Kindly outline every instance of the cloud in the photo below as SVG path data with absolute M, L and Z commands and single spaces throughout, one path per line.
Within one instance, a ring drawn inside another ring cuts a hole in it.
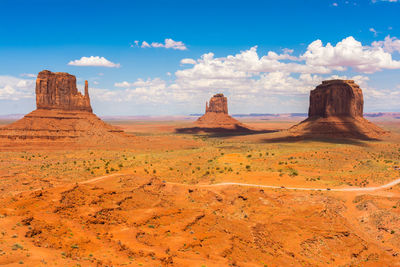
M 379 34 L 378 33 L 374 28 L 369 28 L 369 31 L 373 33 L 375 37 Z
M 400 40 L 395 37 L 390 37 L 390 35 L 387 35 L 383 41 L 376 41 L 372 43 L 372 46 L 375 47 L 379 47 L 383 48 L 384 51 L 390 53 L 396 52 L 396 51 L 400 53 Z
M 295 51 L 293 49 L 285 48 L 284 48 L 281 50 L 285 53 L 283 54 L 291 54 Z
M 22 77 L 32 78 L 36 78 L 37 75 L 35 74 L 27 73 L 23 73 L 19 75 Z
M 133 82 L 125 81 L 115 83 L 114 86 L 118 89 L 109 94 L 104 92 L 104 96 L 111 96 L 122 103 L 132 101 L 137 105 L 149 105 L 156 109 L 161 108 L 157 103 L 161 103 L 173 109 L 181 105 L 188 107 L 190 102 L 190 109 L 202 109 L 203 103 L 197 103 L 199 99 L 208 99 L 212 93 L 222 92 L 230 96 L 230 102 L 250 111 L 264 110 L 267 102 L 269 107 L 281 112 L 294 110 L 289 104 L 297 103 L 296 110 L 306 109 L 308 93 L 323 80 L 340 78 L 347 79 L 355 79 L 365 90 L 366 99 L 379 96 L 379 90 L 370 89 L 367 84 L 368 76 L 362 75 L 349 76 L 339 74 L 351 69 L 363 73 L 369 73 L 385 69 L 400 68 L 399 62 L 392 59 L 390 54 L 381 47 L 363 45 L 352 37 L 348 37 L 334 45 L 329 43 L 325 45 L 319 40 L 312 42 L 304 53 L 297 56 L 293 55 L 294 51 L 286 47 L 281 54 L 273 51 L 269 51 L 263 55 L 258 52 L 256 46 L 232 55 L 217 57 L 212 53 L 203 54 L 199 59 L 183 58 L 180 63 L 186 66 L 176 71 L 174 80 L 165 81 L 159 78 L 143 80 L 139 79 Z M 285 102 L 288 106 L 278 105 Z M 277 103 L 270 102 L 274 98 Z
M 148 42 L 144 41 L 142 43 L 141 48 L 151 48 L 149 47 L 158 48 L 163 48 L 177 50 L 187 50 L 187 48 L 185 44 L 181 41 L 174 41 L 173 39 L 167 38 L 164 41 L 164 43 L 154 42 L 153 41 L 150 45 Z M 134 41 L 137 46 L 138 42 L 138 41 Z
M 0 100 L 18 100 L 26 98 L 34 98 L 35 86 L 36 82 L 33 80 L 22 79 L 11 76 L 0 76 Z
M 196 61 L 193 59 L 189 58 L 185 58 L 181 60 L 180 63 L 183 64 L 192 64 L 192 65 L 196 64 Z
M 116 83 L 113 85 L 116 87 L 121 87 L 126 88 L 131 86 L 130 83 L 126 82 L 128 81 L 122 81 L 124 82 Z
M 364 46 L 359 42 L 350 36 L 337 43 L 336 46 L 332 46 L 329 42 L 326 46 L 323 46 L 322 41 L 318 40 L 314 41 L 308 46 L 307 50 L 300 58 L 305 61 L 307 66 L 320 67 L 331 69 L 329 70 L 344 71 L 349 67 L 359 72 L 368 73 L 372 73 L 386 69 L 400 69 L 400 61 L 393 60 L 391 54 L 385 51 L 382 47 L 376 46 Z
M 68 65 L 77 66 L 89 66 L 102 67 L 119 68 L 121 64 L 117 64 L 110 61 L 103 57 L 95 56 L 91 56 L 89 57 L 81 57 L 81 59 L 72 61 L 69 62 Z
M 354 79 L 363 89 L 367 110 L 386 110 L 389 104 L 393 107 L 397 107 L 396 101 L 400 102 L 400 95 L 397 88 L 386 90 L 373 88 L 368 85 L 369 78 L 366 74 L 388 69 L 400 69 L 400 62 L 392 59 L 392 53 L 398 51 L 398 38 L 388 36 L 383 40 L 374 42 L 370 44 L 362 44 L 350 36 L 335 44 L 324 43 L 320 40 L 316 40 L 310 43 L 304 52 L 298 53 L 289 48 L 285 48 L 280 51 L 272 51 L 260 52 L 257 46 L 229 55 L 217 57 L 211 52 L 204 54 L 197 58 L 182 58 L 180 69 L 165 79 L 155 78 L 117 81 L 112 88 L 90 88 L 90 93 L 93 100 L 94 109 L 102 105 L 101 112 L 120 114 L 185 114 L 204 111 L 204 103 L 213 94 L 221 92 L 229 97 L 229 108 L 231 113 L 263 112 L 307 112 L 309 91 L 315 88 L 322 80 L 331 79 Z M 10 78 L 6 81 L 4 77 L 0 75 L 0 99 L 20 99 L 24 97 L 34 98 L 34 80 Z M 355 71 L 360 73 L 349 75 L 348 71 Z
M 170 114 L 178 110 L 182 113 L 203 112 L 205 102 L 213 94 L 221 92 L 229 96 L 230 112 L 306 112 L 308 105 L 309 91 L 326 79 L 353 79 L 362 87 L 368 108 L 377 110 L 385 108 L 386 98 L 390 98 L 394 106 L 395 100 L 400 101 L 400 96 L 389 90 L 379 90 L 368 86 L 369 77 L 364 75 L 387 69 L 400 69 L 400 62 L 393 59 L 392 54 L 397 48 L 397 38 L 388 36 L 384 40 L 375 42 L 369 45 L 361 43 L 350 36 L 335 44 L 328 43 L 324 44 L 321 40 L 312 41 L 303 53 L 297 54 L 291 48 L 284 48 L 280 52 L 270 51 L 263 53 L 259 52 L 257 46 L 252 47 L 234 54 L 221 57 L 217 57 L 211 52 L 204 54 L 198 58 L 183 58 L 180 62 L 183 66 L 170 77 L 164 80 L 160 78 L 138 79 L 134 81 L 124 80 L 116 82 L 112 89 L 93 89 L 91 93 L 95 103 L 119 103 L 111 106 L 120 108 L 122 113 L 129 109 L 134 114 L 135 110 L 146 111 L 146 114 L 159 114 L 166 113 Z M 349 70 L 359 72 L 359 75 L 347 75 Z M 152 47 L 164 47 L 165 44 L 148 44 Z
M 400 1 L 398 0 L 373 0 L 370 2 L 374 3 L 381 2 L 390 2 L 395 3 Z
M 278 72 L 308 74 L 328 74 L 336 71 L 343 72 L 350 68 L 361 73 L 372 73 L 386 69 L 400 69 L 400 61 L 393 60 L 391 54 L 387 52 L 381 47 L 364 46 L 352 37 L 348 37 L 339 42 L 334 46 L 328 43 L 324 46 L 321 40 L 317 40 L 311 43 L 304 54 L 297 56 L 288 53 L 280 54 L 269 50 L 265 56 L 260 56 L 257 51 L 257 45 L 251 48 L 234 55 L 230 55 L 225 57 L 215 58 L 213 53 L 203 54 L 200 59 L 196 60 L 190 59 L 184 59 L 180 62 L 194 65 L 188 69 L 178 70 L 175 74 L 178 79 L 186 81 L 204 79 L 209 83 L 213 80 L 222 79 L 228 80 L 235 79 L 242 79 L 256 76 L 261 73 Z
M 141 47 L 142 48 L 152 47 L 145 41 L 143 41 Z

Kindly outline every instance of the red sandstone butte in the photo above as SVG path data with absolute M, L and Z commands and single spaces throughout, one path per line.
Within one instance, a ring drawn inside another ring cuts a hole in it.
M 88 82 L 85 80 L 85 95 L 83 95 L 77 90 L 76 83 L 76 77 L 70 74 L 61 72 L 54 73 L 45 69 L 38 74 L 36 82 L 36 101 L 37 109 L 51 109 L 74 110 L 79 110 L 92 112 L 88 90 Z
M 77 90 L 76 83 L 76 76 L 61 72 L 54 73 L 45 69 L 38 74 L 36 82 L 36 99 L 37 109 L 26 115 L 21 119 L 0 129 L 0 139 L 13 142 L 40 141 L 46 145 L 48 141 L 79 142 L 85 144 L 89 143 L 100 144 L 118 142 L 124 141 L 127 136 L 120 130 L 104 122 L 93 113 L 91 108 L 88 85 L 88 81 L 85 81 L 85 95 L 83 95 Z
M 221 113 L 228 114 L 227 98 L 222 94 L 216 94 L 210 99 L 209 104 L 206 101 L 206 108 L 205 112 L 207 113 L 212 112 L 217 113 Z
M 359 86 L 352 80 L 327 80 L 329 81 L 324 81 L 313 90 L 310 92 L 310 104 L 308 116 L 311 117 L 320 117 L 341 116 L 357 118 L 358 117 L 363 117 L 363 93 Z
M 205 128 L 217 128 L 233 130 L 247 130 L 249 129 L 237 120 L 228 115 L 228 111 L 227 98 L 222 94 L 216 94 L 211 98 L 209 102 L 206 102 L 206 107 L 205 114 L 199 118 L 195 123 L 198 127 Z
M 299 124 L 292 127 L 289 130 L 292 134 L 300 136 L 342 137 L 347 138 L 375 139 L 386 133 L 385 131 L 367 120 L 363 116 L 363 107 L 364 103 L 362 89 L 352 80 L 328 80 L 323 82 L 310 92 L 310 102 L 308 118 Z

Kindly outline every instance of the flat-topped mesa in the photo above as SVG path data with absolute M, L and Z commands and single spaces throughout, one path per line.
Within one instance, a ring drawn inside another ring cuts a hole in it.
M 92 112 L 88 90 L 88 82 L 85 80 L 85 95 L 83 95 L 77 90 L 76 83 L 76 76 L 62 72 L 58 72 L 54 73 L 45 69 L 38 74 L 36 82 L 36 104 L 38 109 L 56 109 L 72 111 L 75 110 Z
M 210 100 L 209 102 L 210 103 L 206 102 L 206 113 L 212 112 L 215 113 L 221 113 L 228 114 L 227 98 L 222 94 L 215 94 Z
M 362 91 L 358 85 L 352 80 L 328 80 L 323 82 L 310 92 L 310 103 L 308 115 L 310 117 L 328 117 L 332 116 L 343 117 L 363 117 L 363 96 Z
M 363 94 L 361 88 L 352 80 L 329 80 L 323 82 L 310 92 L 310 98 L 309 115 L 307 119 L 289 129 L 290 133 L 295 136 L 310 137 L 347 138 L 368 139 L 377 139 L 388 132 L 370 122 L 363 117 Z

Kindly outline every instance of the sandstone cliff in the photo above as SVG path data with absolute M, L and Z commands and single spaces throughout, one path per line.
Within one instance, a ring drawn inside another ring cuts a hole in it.
M 59 109 L 72 111 L 77 110 L 92 112 L 88 90 L 88 84 L 85 80 L 85 95 L 83 95 L 77 90 L 76 83 L 76 76 L 61 72 L 54 73 L 45 69 L 38 74 L 36 82 L 36 104 L 38 109 Z
M 351 117 L 363 117 L 363 96 L 362 91 L 358 85 L 352 80 L 329 80 L 323 82 L 310 92 L 310 103 L 308 117 L 348 116 Z
M 304 121 L 290 128 L 289 132 L 296 136 L 305 136 L 326 137 L 343 138 L 376 139 L 387 132 L 363 118 L 363 94 L 361 88 L 352 80 L 329 80 L 323 82 L 310 92 L 310 96 L 309 117 Z
M 217 113 L 221 113 L 228 114 L 227 99 L 223 94 L 216 94 L 210 99 L 209 104 L 207 101 L 206 104 L 206 108 L 205 112 L 207 113 L 212 112 Z

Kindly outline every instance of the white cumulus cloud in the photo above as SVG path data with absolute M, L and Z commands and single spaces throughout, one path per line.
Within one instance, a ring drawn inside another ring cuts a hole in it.
M 76 66 L 89 66 L 102 67 L 119 68 L 120 66 L 120 64 L 118 63 L 114 63 L 110 61 L 103 57 L 95 56 L 91 56 L 89 57 L 81 57 L 80 59 L 71 61 L 67 64 L 69 65 Z
M 152 47 L 145 41 L 143 41 L 141 47 L 142 48 Z
M 36 78 L 37 75 L 35 74 L 27 73 L 23 73 L 19 75 L 22 77 L 32 78 Z
M 166 38 L 164 41 L 164 43 L 154 42 L 153 41 L 150 45 L 148 42 L 144 41 L 142 41 L 142 45 L 139 47 L 144 48 L 151 48 L 149 47 L 158 48 L 163 48 L 177 50 L 187 50 L 187 48 L 185 44 L 181 41 L 174 41 L 174 40 L 170 38 Z M 138 43 L 137 44 L 135 40 L 136 47 Z
M 192 64 L 192 65 L 196 64 L 196 61 L 193 59 L 189 58 L 185 58 L 181 60 L 180 63 L 183 64 Z
M 390 53 L 396 52 L 396 51 L 400 53 L 400 40 L 395 37 L 390 37 L 390 35 L 387 35 L 383 41 L 376 41 L 372 43 L 372 46 L 375 47 L 379 47 L 383 48 L 384 51 Z
M 332 70 L 343 71 L 349 67 L 359 72 L 372 73 L 386 69 L 400 69 L 400 62 L 393 59 L 391 54 L 385 51 L 382 47 L 372 46 L 363 46 L 361 43 L 350 36 L 339 42 L 334 46 L 329 43 L 327 43 L 325 47 L 320 39 L 313 42 L 308 46 L 307 50 L 300 58 L 305 61 L 306 65 L 314 67 L 324 67 Z
M 0 76 L 0 100 L 18 100 L 26 98 L 34 98 L 35 88 L 35 80 L 30 80 L 17 78 L 12 76 Z

